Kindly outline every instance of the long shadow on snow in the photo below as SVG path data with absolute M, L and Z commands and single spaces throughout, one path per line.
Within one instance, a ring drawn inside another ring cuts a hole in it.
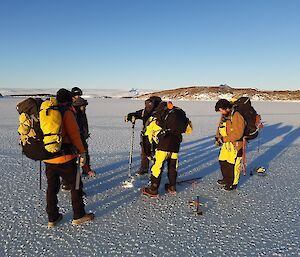
M 105 173 L 110 173 L 91 181 L 86 182 L 88 183 L 84 183 L 84 188 L 88 196 L 91 196 L 101 194 L 101 199 L 98 200 L 87 205 L 87 208 L 96 211 L 97 215 L 103 215 L 111 211 L 120 206 L 133 201 L 141 193 L 138 191 L 129 189 L 125 189 L 121 187 L 121 182 L 127 179 L 127 174 L 128 168 L 123 165 L 128 164 L 128 160 L 126 159 L 113 164 L 108 165 L 104 167 L 98 168 Z M 201 162 L 205 162 L 205 158 L 209 157 L 209 159 L 214 158 L 208 153 L 207 155 L 207 149 L 211 148 L 212 142 L 212 136 L 203 138 L 188 142 L 182 144 L 182 162 L 191 162 L 195 163 L 194 159 L 196 159 L 202 156 Z M 132 167 L 133 171 L 139 164 L 139 157 L 135 155 L 134 159 L 135 161 Z M 137 180 L 146 184 L 148 181 L 148 177 L 143 177 Z M 105 182 L 104 183 L 103 178 L 106 178 Z M 185 156 L 186 153 L 189 156 Z M 188 159 L 192 157 L 192 160 Z M 122 167 L 120 170 L 120 166 Z
M 129 164 L 128 163 L 128 156 L 126 159 L 110 164 L 106 166 L 96 168 L 95 170 L 97 174 L 97 177 L 91 181 L 86 182 L 85 184 L 85 188 L 94 187 L 101 184 L 101 186 L 105 185 L 104 181 L 110 181 L 114 178 L 118 178 L 118 182 L 119 182 L 123 181 L 121 179 L 125 180 L 128 173 L 128 166 L 125 169 L 124 166 Z M 133 174 L 138 170 L 140 163 L 140 157 L 138 156 L 134 156 L 133 158 L 133 162 L 131 167 L 132 169 L 132 174 Z M 207 139 L 211 137 L 204 137 L 206 138 L 199 139 L 192 141 L 184 143 L 181 145 L 186 146 L 196 144 L 199 142 L 207 140 Z M 107 189 L 111 187 L 111 183 L 107 186 L 103 186 Z M 119 156 L 121 154 L 124 155 L 129 153 L 118 153 Z M 119 169 L 122 168 L 121 170 Z
M 190 179 L 201 176 L 203 177 L 219 169 L 218 159 L 219 149 L 214 148 L 210 146 L 206 146 L 205 148 L 198 147 L 194 149 L 186 149 L 188 152 L 195 151 L 191 154 L 187 154 L 183 157 L 183 161 L 186 158 L 190 161 L 185 163 L 181 161 L 179 168 L 179 175 L 182 174 L 180 178 L 183 180 L 186 179 Z M 270 125 L 265 127 L 260 136 L 260 140 L 250 141 L 251 148 L 250 146 L 247 150 L 248 153 L 255 150 L 255 146 L 258 141 L 261 146 L 284 134 L 289 132 L 292 128 L 292 126 L 282 126 L 281 122 L 276 124 Z M 212 160 L 216 160 L 209 165 L 201 169 L 196 169 L 201 165 L 206 164 L 212 161 Z M 195 169 L 195 171 L 187 175 L 183 174 L 187 171 Z M 263 154 L 260 160 L 269 160 Z M 241 182 L 244 182 L 246 177 L 242 176 L 241 178 Z M 294 135 L 291 136 L 292 141 L 296 140 L 297 137 L 293 138 Z M 202 152 L 208 152 L 204 155 L 201 155 Z M 278 143 L 273 147 L 277 147 Z M 271 156 L 269 154 L 269 159 Z
M 199 177 L 203 177 L 210 174 L 215 171 L 219 170 L 219 165 L 218 161 L 219 149 L 213 147 L 209 141 L 206 145 L 198 145 L 195 147 L 182 150 L 181 153 L 182 158 L 180 159 L 180 163 L 178 172 L 179 176 L 178 181 L 182 180 L 191 179 Z M 292 126 L 282 126 L 281 127 L 282 123 L 277 123 L 265 127 L 260 136 L 259 140 L 250 141 L 250 146 L 247 150 L 248 153 L 256 150 L 255 147 L 257 145 L 262 146 L 267 143 L 280 136 L 289 132 L 282 141 L 277 144 L 269 149 L 266 153 L 261 155 L 254 160 L 251 164 L 256 163 L 264 162 L 267 168 L 269 162 L 284 150 L 282 146 L 280 147 L 282 143 L 286 147 L 296 140 L 300 135 L 297 136 L 295 135 L 300 133 L 297 129 L 291 132 Z M 249 178 L 249 174 L 246 176 L 241 176 L 240 183 L 238 184 L 242 185 Z M 203 168 L 199 166 L 209 164 L 209 165 Z M 184 184 L 183 190 L 187 188 L 187 184 Z M 181 191 L 182 186 L 177 189 Z M 272 148 L 276 148 L 275 150 Z
M 87 183 L 85 185 L 88 195 L 100 194 L 106 192 L 103 196 L 104 200 L 99 200 L 88 205 L 87 207 L 97 211 L 97 215 L 103 215 L 125 204 L 133 201 L 140 193 L 129 189 L 123 189 L 120 185 L 127 177 L 127 167 L 118 168 L 128 163 L 127 159 L 97 169 L 110 173 L 107 176 L 107 183 L 103 183 L 103 177 Z M 219 166 L 218 159 L 219 149 L 213 146 L 213 136 L 185 143 L 183 143 L 180 153 L 179 175 L 178 180 L 188 179 L 200 176 L 203 177 L 219 170 Z M 300 128 L 292 131 L 292 126 L 282 126 L 281 122 L 273 125 L 266 126 L 260 136 L 260 145 L 263 145 L 284 134 L 286 134 L 280 142 L 270 148 L 266 152 L 255 159 L 253 163 L 258 163 L 262 161 L 267 164 L 281 153 L 300 136 Z M 139 156 L 135 156 L 134 159 L 133 170 L 139 165 Z M 248 152 L 255 151 L 254 142 L 253 140 L 250 145 Z M 188 184 L 178 187 L 179 191 L 187 190 Z M 248 178 L 241 176 L 240 184 L 245 183 Z M 200 165 L 207 165 L 201 169 Z M 164 173 L 162 177 L 166 177 Z M 118 175 L 113 174 L 118 173 Z
M 262 145 L 265 144 L 273 139 L 278 137 L 282 137 L 280 141 L 273 145 L 268 147 L 268 149 L 263 153 L 259 155 L 253 160 L 251 162 L 247 170 L 250 171 L 251 167 L 260 166 L 264 166 L 267 170 L 267 172 L 271 172 L 268 169 L 271 162 L 273 160 L 282 154 L 289 146 L 293 144 L 293 142 L 300 138 L 300 128 L 292 130 L 293 126 L 286 126 L 280 127 L 281 123 L 279 123 L 266 127 L 262 132 Z M 247 176 L 241 176 L 240 185 L 244 184 L 250 178 L 249 171 Z M 283 137 L 281 136 L 285 134 Z
M 217 170 L 218 168 L 218 162 L 216 161 L 218 156 L 219 150 L 214 144 L 214 136 L 210 136 L 205 138 L 202 143 L 193 145 L 191 143 L 187 146 L 192 145 L 191 147 L 186 147 L 186 145 L 182 145 L 179 155 L 178 180 L 179 181 L 189 179 L 193 179 L 200 176 L 203 177 Z M 188 183 L 181 183 L 177 190 L 179 192 L 184 190 L 192 184 Z M 166 178 L 167 176 L 165 171 L 167 165 L 165 165 L 164 170 L 162 176 L 162 184 L 167 180 Z M 201 168 L 200 166 L 210 162 L 214 160 L 213 164 L 208 167 Z M 164 189 L 162 185 L 160 189 L 160 193 L 164 193 Z

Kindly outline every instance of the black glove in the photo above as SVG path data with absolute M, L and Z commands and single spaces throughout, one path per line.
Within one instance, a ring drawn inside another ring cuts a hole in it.
M 129 121 L 133 123 L 135 120 L 136 119 L 134 113 L 129 113 L 128 115 L 127 113 L 127 117 L 126 115 L 124 120 L 126 121 L 124 122 L 127 122 Z
M 224 143 L 223 138 L 224 137 L 215 137 L 215 144 L 218 146 L 220 146 Z

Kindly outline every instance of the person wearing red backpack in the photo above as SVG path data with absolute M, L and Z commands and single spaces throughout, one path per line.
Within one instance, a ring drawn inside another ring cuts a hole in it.
M 57 195 L 60 188 L 60 177 L 69 185 L 71 185 L 71 193 L 73 212 L 73 216 L 72 225 L 79 225 L 90 221 L 94 219 L 94 214 L 85 212 L 83 199 L 82 184 L 79 180 L 79 188 L 76 188 L 76 180 L 78 183 L 77 169 L 77 165 L 76 161 L 77 157 L 77 153 L 79 153 L 80 167 L 84 166 L 86 159 L 85 149 L 81 140 L 79 129 L 73 112 L 69 109 L 72 102 L 72 97 L 71 92 L 65 89 L 60 89 L 57 93 L 56 99 L 61 110 L 63 110 L 62 115 L 62 124 L 61 128 L 62 144 L 70 146 L 69 149 L 73 147 L 77 151 L 68 151 L 64 152 L 59 156 L 51 159 L 43 160 L 46 166 L 47 188 L 46 198 L 47 202 L 46 210 L 48 215 L 48 228 L 54 228 L 63 216 L 59 212 Z
M 220 99 L 215 106 L 215 111 L 221 113 L 221 117 L 219 125 L 217 130 L 216 137 L 216 144 L 221 146 L 219 157 L 220 168 L 223 178 L 218 180 L 218 184 L 222 185 L 226 191 L 230 191 L 236 189 L 238 184 L 240 175 L 241 163 L 243 152 L 243 138 L 245 127 L 245 121 L 242 115 L 238 112 L 233 110 L 233 106 L 228 100 L 224 99 Z

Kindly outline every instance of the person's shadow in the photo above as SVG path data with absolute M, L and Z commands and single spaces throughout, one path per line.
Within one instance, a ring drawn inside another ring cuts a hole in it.
M 250 143 L 246 153 L 252 153 L 252 158 L 248 160 L 247 168 L 247 172 L 246 176 L 241 175 L 239 185 L 243 185 L 251 177 L 250 173 L 254 174 L 257 167 L 264 167 L 266 170 L 266 174 L 273 171 L 269 170 L 270 163 L 277 158 L 289 148 L 300 136 L 300 128 L 293 129 L 293 127 L 289 125 L 282 126 L 282 123 L 277 123 L 272 125 L 266 126 L 262 131 L 260 137 L 257 142 L 252 144 Z M 273 145 L 272 140 L 277 140 Z
M 128 157 L 117 162 L 97 168 L 97 177 L 93 180 L 84 183 L 84 189 L 89 197 L 94 198 L 87 207 L 97 211 L 98 215 L 103 215 L 117 208 L 135 200 L 141 194 L 134 182 L 135 187 L 127 189 L 122 187 L 122 182 L 128 178 Z M 219 148 L 214 145 L 214 134 L 207 137 L 183 143 L 179 155 L 178 181 L 202 178 L 214 172 L 219 171 L 219 161 L 218 163 Z M 259 165 L 268 168 L 271 161 L 276 158 L 298 138 L 300 137 L 300 128 L 294 129 L 294 131 L 292 126 L 282 125 L 282 123 L 275 123 L 277 124 L 268 125 L 262 130 L 258 138 L 249 142 L 247 149 L 247 155 L 254 155 L 258 148 L 262 152 L 256 158 L 248 160 L 248 172 L 247 176 L 243 176 L 241 171 L 241 177 L 239 186 L 247 182 L 249 178 L 249 169 L 254 165 Z M 140 160 L 138 148 L 133 154 L 132 173 L 134 174 L 138 169 Z M 147 175 L 136 179 L 138 185 L 147 184 L 148 180 Z M 182 186 L 178 187 L 178 191 L 185 191 L 191 184 L 185 184 Z M 163 173 L 162 185 L 167 180 L 166 172 Z M 271 146 L 272 141 L 280 139 L 281 140 Z M 160 193 L 164 193 L 163 185 L 161 186 Z M 129 153 L 117 153 L 125 156 Z
M 252 167 L 263 166 L 268 170 L 271 161 L 278 157 L 282 153 L 296 140 L 300 137 L 300 128 L 294 129 L 289 125 L 284 125 L 280 123 L 270 125 L 266 125 L 261 131 L 259 137 L 248 142 L 246 150 L 246 156 L 253 156 L 256 158 L 248 158 L 247 167 L 247 173 L 244 177 L 242 169 L 239 184 L 239 186 L 245 183 L 250 177 L 250 171 L 254 168 Z M 219 171 L 219 164 L 218 160 L 219 150 L 207 141 L 206 144 L 198 145 L 187 149 L 183 148 L 181 153 L 182 157 L 179 168 L 179 173 L 180 175 L 178 180 L 186 180 L 195 178 L 204 177 L 216 171 Z M 272 145 L 272 140 L 279 141 Z
M 84 190 L 89 198 L 87 208 L 97 212 L 97 215 L 103 215 L 110 212 L 116 208 L 126 205 L 126 203 L 133 202 L 141 193 L 138 188 L 139 186 L 148 184 L 149 176 L 135 177 L 134 188 L 129 188 L 127 189 L 122 187 L 122 183 L 128 179 L 128 157 L 124 159 L 108 165 L 96 168 L 97 176 L 95 179 L 86 181 L 84 180 Z M 187 142 L 182 143 L 182 152 L 183 160 L 187 160 L 187 162 L 194 162 L 194 158 L 198 158 L 201 153 L 205 153 L 205 149 L 210 147 L 214 143 L 211 136 Z M 132 166 L 132 174 L 136 173 L 139 167 L 140 161 L 139 152 L 138 150 L 134 152 Z M 194 150 L 189 157 L 183 157 L 188 153 L 187 148 Z M 121 155 L 128 156 L 128 152 L 119 153 L 116 155 Z M 161 186 L 161 190 L 164 191 L 163 186 Z

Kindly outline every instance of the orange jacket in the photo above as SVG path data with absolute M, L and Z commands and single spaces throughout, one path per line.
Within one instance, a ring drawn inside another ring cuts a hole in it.
M 69 110 L 67 110 L 64 114 L 62 122 L 62 143 L 65 144 L 72 144 L 75 146 L 79 153 L 81 153 L 85 152 L 85 149 L 81 140 L 81 138 L 79 128 L 75 117 L 73 112 Z M 65 163 L 77 157 L 77 155 L 75 154 L 67 154 L 69 155 L 64 155 L 43 161 L 46 163 L 56 164 L 60 164 Z

